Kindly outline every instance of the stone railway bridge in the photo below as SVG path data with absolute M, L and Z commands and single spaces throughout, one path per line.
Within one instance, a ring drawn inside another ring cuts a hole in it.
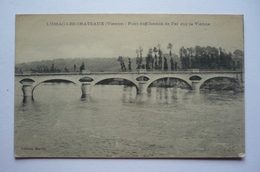
M 147 93 L 147 89 L 154 81 L 165 78 L 172 78 L 179 79 L 183 81 L 189 85 L 192 90 L 199 91 L 201 85 L 206 81 L 210 79 L 217 78 L 228 78 L 235 79 L 243 88 L 243 73 L 236 71 L 196 71 L 174 71 L 148 72 L 144 71 L 134 72 L 100 72 L 64 73 L 39 73 L 17 74 L 15 75 L 19 80 L 22 85 L 22 89 L 24 97 L 33 96 L 33 92 L 36 87 L 43 82 L 55 80 L 66 81 L 72 82 L 81 87 L 82 95 L 90 94 L 92 87 L 99 82 L 108 79 L 124 79 L 130 82 L 135 85 L 138 94 Z

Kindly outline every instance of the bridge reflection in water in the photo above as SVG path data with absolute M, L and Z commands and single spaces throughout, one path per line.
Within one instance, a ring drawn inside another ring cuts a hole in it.
M 190 89 L 195 91 L 199 91 L 201 86 L 206 82 L 214 78 L 227 78 L 231 79 L 235 82 L 243 89 L 243 73 L 236 71 L 181 71 L 151 72 L 147 72 L 106 72 L 72 73 L 42 73 L 20 74 L 15 75 L 19 80 L 22 85 L 23 97 L 32 97 L 35 88 L 40 84 L 44 82 L 50 82 L 54 81 L 63 82 L 71 82 L 77 85 L 81 88 L 82 94 L 83 99 L 90 95 L 92 87 L 105 81 L 106 80 L 120 81 L 121 80 L 128 81 L 131 85 L 135 86 L 138 94 L 148 93 L 148 87 L 156 81 L 164 79 L 176 79 L 181 81 L 187 85 Z M 179 86 L 175 84 L 176 88 Z

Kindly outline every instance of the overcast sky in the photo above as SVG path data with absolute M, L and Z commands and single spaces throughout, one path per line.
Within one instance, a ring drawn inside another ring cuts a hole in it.
M 163 53 L 168 53 L 167 45 L 172 42 L 173 48 L 172 52 L 178 55 L 179 50 L 182 46 L 186 47 L 205 46 L 223 47 L 228 52 L 232 52 L 237 49 L 243 50 L 243 20 L 242 16 L 186 15 L 98 15 L 21 15 L 16 18 L 16 63 L 56 59 L 61 58 L 70 58 L 83 57 L 87 58 L 96 57 L 116 57 L 121 56 L 136 57 L 136 51 L 140 45 L 143 49 L 143 57 L 147 54 L 149 48 L 152 48 L 160 44 Z M 145 22 L 155 23 L 157 25 L 140 25 Z M 206 23 L 206 26 L 200 25 L 196 25 L 195 22 Z M 120 25 L 107 25 L 107 22 L 116 23 Z M 181 25 L 181 23 L 188 23 L 188 25 Z M 175 25 L 172 22 L 179 24 Z

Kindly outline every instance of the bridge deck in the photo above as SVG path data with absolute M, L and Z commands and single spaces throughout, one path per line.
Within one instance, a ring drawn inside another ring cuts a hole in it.
M 15 76 L 43 76 L 60 75 L 103 75 L 120 74 L 225 74 L 223 73 L 228 74 L 226 73 L 233 74 L 240 74 L 244 72 L 240 71 L 194 71 L 196 72 L 192 71 L 139 71 L 125 72 L 110 71 L 106 72 L 68 72 L 50 73 L 16 73 Z

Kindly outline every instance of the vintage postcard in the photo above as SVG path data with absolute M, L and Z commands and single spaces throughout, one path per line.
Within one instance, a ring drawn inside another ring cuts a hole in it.
M 183 15 L 159 14 L 153 15 L 135 14 L 96 14 L 66 15 L 16 15 L 15 61 L 15 90 L 14 153 L 16 158 L 166 158 L 243 158 L 245 154 L 245 114 L 244 91 L 244 46 L 243 15 Z

